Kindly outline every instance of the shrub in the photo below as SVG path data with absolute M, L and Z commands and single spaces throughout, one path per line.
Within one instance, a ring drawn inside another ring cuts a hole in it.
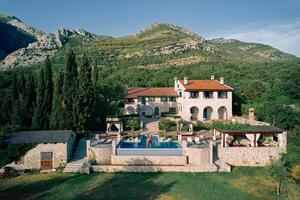
M 291 175 L 294 180 L 299 183 L 300 181 L 300 165 L 297 165 L 291 168 Z

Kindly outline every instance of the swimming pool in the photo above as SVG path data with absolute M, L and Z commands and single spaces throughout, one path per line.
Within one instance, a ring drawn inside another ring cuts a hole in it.
M 151 148 L 181 148 L 180 144 L 176 141 L 159 141 L 159 136 L 157 135 L 152 135 L 151 138 Z M 139 139 L 140 140 L 139 142 L 129 141 L 128 142 L 123 140 L 120 141 L 117 147 L 118 148 L 148 148 L 147 145 L 147 138 L 145 135 L 141 135 Z
M 176 156 L 181 155 L 183 154 L 182 149 L 180 145 L 177 141 L 159 141 L 159 137 L 160 136 L 156 135 L 151 136 L 151 147 L 147 146 L 147 137 L 144 135 L 142 135 L 139 142 L 135 142 L 129 141 L 131 142 L 123 141 L 123 140 L 118 143 L 116 150 L 116 154 L 119 155 L 144 155 L 157 156 L 155 155 L 162 156 Z

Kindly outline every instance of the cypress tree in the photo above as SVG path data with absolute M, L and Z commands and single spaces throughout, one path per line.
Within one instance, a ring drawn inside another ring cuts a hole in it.
M 74 125 L 75 112 L 74 111 L 74 105 L 76 100 L 76 96 L 75 94 L 77 86 L 77 67 L 75 59 L 75 55 L 73 51 L 71 49 L 67 54 L 64 69 L 64 77 L 62 97 L 63 101 L 63 128 L 68 129 L 73 129 Z
M 52 108 L 50 122 L 50 128 L 53 129 L 63 129 L 63 121 L 64 121 L 63 117 L 62 96 L 63 88 L 64 76 L 63 72 L 59 72 L 55 80 L 53 97 Z
M 79 133 L 82 134 L 87 130 L 91 114 L 91 110 L 93 95 L 92 74 L 92 69 L 90 64 L 87 58 L 84 55 L 82 66 L 81 64 L 78 79 L 77 105 L 76 106 L 77 110 L 76 111 L 78 119 L 76 126 Z
M 44 70 L 42 67 L 39 72 L 37 89 L 36 98 L 36 105 L 34 114 L 32 122 L 32 128 L 35 129 L 43 129 L 43 124 L 44 118 L 43 114 L 44 94 L 45 89 L 44 76 Z
M 98 83 L 99 77 L 99 69 L 98 69 L 96 60 L 94 60 L 93 71 L 93 76 L 92 80 L 94 85 L 96 85 L 97 81 Z
M 52 72 L 51 65 L 49 57 L 47 57 L 45 61 L 44 68 L 44 82 L 45 88 L 43 100 L 43 112 L 44 117 L 43 128 L 45 129 L 49 129 L 49 124 L 52 106 L 53 88 Z
M 27 127 L 31 127 L 32 125 L 32 117 L 34 114 L 34 106 L 36 97 L 35 90 L 35 80 L 34 76 L 31 71 L 28 76 L 26 78 L 26 82 L 24 96 L 24 102 L 23 104 L 25 108 L 25 114 L 24 125 Z

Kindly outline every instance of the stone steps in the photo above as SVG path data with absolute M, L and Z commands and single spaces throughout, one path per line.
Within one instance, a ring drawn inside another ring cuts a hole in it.
M 72 160 L 68 163 L 67 164 L 64 170 L 64 172 L 80 172 L 83 166 L 83 165 L 87 160 L 86 144 L 86 140 L 81 138 L 75 150 Z
M 230 172 L 231 170 L 231 166 L 224 162 L 222 162 L 218 160 L 216 161 L 215 162 L 216 167 L 217 165 L 218 172 Z

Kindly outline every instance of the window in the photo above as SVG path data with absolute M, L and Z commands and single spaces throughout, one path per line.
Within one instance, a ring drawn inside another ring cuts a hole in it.
M 203 92 L 203 97 L 206 99 L 212 99 L 213 97 L 213 92 Z
M 155 102 L 155 97 L 148 97 L 148 102 Z
M 142 97 L 138 98 L 138 102 L 142 102 L 142 98 L 140 98 Z
M 176 102 L 176 97 L 169 97 L 169 102 Z
M 161 102 L 168 102 L 168 97 L 161 97 Z
M 221 99 L 226 99 L 227 97 L 227 92 L 218 92 L 218 98 Z
M 181 97 L 182 97 L 182 93 L 183 92 L 179 91 L 178 96 Z
M 175 114 L 176 112 L 176 108 L 174 107 L 170 107 L 169 109 L 169 113 Z
M 190 98 L 198 98 L 199 97 L 199 93 L 197 92 L 190 92 Z

